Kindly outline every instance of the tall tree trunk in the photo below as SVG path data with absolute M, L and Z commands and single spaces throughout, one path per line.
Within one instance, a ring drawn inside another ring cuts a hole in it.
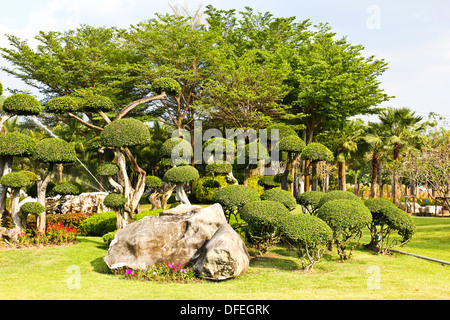
M 397 189 L 398 185 L 398 165 L 400 154 L 401 145 L 399 143 L 395 143 L 394 146 L 393 150 L 394 158 L 395 163 L 391 181 L 392 189 L 392 196 L 394 204 L 398 205 L 399 204 L 399 200 L 397 199 L 398 195 Z
M 378 196 L 376 195 L 377 189 L 378 169 L 379 163 L 379 156 L 377 153 L 373 153 L 372 158 L 372 172 L 371 183 L 370 196 L 371 198 L 375 198 Z
M 11 172 L 12 168 L 12 160 L 13 158 L 9 156 L 4 156 L 6 157 L 1 157 L 0 166 L 0 171 L 1 175 L 0 178 L 4 175 L 5 175 Z M 0 225 L 1 227 L 1 223 L 3 215 L 3 214 L 6 208 L 7 190 L 7 188 L 0 184 Z
M 305 160 L 304 181 L 305 186 L 304 189 L 305 192 L 310 191 L 310 178 L 309 176 L 310 162 L 309 160 Z
M 339 161 L 338 163 L 337 161 L 338 173 L 338 190 L 346 191 L 346 166 L 345 161 Z
M 315 161 L 313 162 L 311 162 L 311 191 L 317 191 L 318 189 L 317 169 L 317 162 Z
M 23 228 L 21 218 L 19 214 L 19 210 L 20 192 L 20 188 L 14 188 L 13 191 L 11 202 L 11 214 L 12 220 L 15 225 L 21 229 Z
M 182 204 L 191 205 L 191 204 L 185 192 L 184 188 L 183 183 L 177 183 L 176 186 L 176 199 L 182 203 Z
M 51 163 L 46 174 L 42 180 L 37 181 L 37 202 L 44 206 L 45 209 L 46 207 L 46 189 L 48 185 L 53 174 L 54 165 L 52 164 Z M 46 221 L 46 212 L 45 210 L 39 215 L 37 223 L 38 231 L 42 233 L 46 232 L 45 231 L 47 222 Z

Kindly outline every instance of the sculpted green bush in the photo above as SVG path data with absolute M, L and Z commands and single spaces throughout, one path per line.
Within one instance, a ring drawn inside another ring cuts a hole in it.
M 3 110 L 9 113 L 23 115 L 39 115 L 41 112 L 41 106 L 38 100 L 37 100 L 32 96 L 28 94 L 17 94 L 7 97 L 3 104 Z
M 38 215 L 42 212 L 45 211 L 45 207 L 41 204 L 37 202 L 27 202 L 20 207 L 20 210 L 23 215 L 33 214 L 34 215 Z
M 59 113 L 57 114 L 68 112 L 76 112 L 80 106 L 80 98 L 78 98 L 70 96 L 61 96 L 63 97 L 58 97 L 54 98 L 47 102 L 45 106 L 45 111 L 51 113 Z
M 54 194 L 63 195 L 78 195 L 82 193 L 82 188 L 81 184 L 78 183 L 73 181 L 66 181 L 56 185 L 52 190 Z
M 119 167 L 115 163 L 111 162 L 106 162 L 97 167 L 97 172 L 96 170 L 97 175 L 102 176 L 112 176 L 116 175 L 119 171 Z
M 333 161 L 334 157 L 333 153 L 327 147 L 322 144 L 318 143 L 311 143 L 304 147 L 301 154 L 301 159 L 305 160 L 316 161 L 329 161 L 327 162 Z
M 333 233 L 331 229 L 324 221 L 317 217 L 307 214 L 290 214 L 282 217 L 279 222 L 279 226 L 283 241 L 288 243 L 295 248 L 302 262 L 302 266 L 304 270 L 308 271 L 312 270 L 315 264 L 320 261 L 327 246 L 331 242 Z
M 126 201 L 125 197 L 121 194 L 111 193 L 104 198 L 103 203 L 106 207 L 116 210 L 117 209 L 123 208 L 124 204 L 125 206 Z
M 114 109 L 114 105 L 110 98 L 109 98 L 105 96 L 97 95 L 93 95 L 95 96 L 91 96 L 84 98 L 82 98 L 78 100 L 79 108 L 87 112 L 95 112 L 102 111 L 106 112 L 115 110 Z
M 280 238 L 280 235 L 278 229 L 279 221 L 285 216 L 290 214 L 288 209 L 281 202 L 266 200 L 259 200 L 246 203 L 239 212 L 241 218 L 248 223 L 246 230 L 249 242 L 254 245 L 255 245 L 259 253 L 263 253 L 267 252 L 268 248 L 278 242 Z
M 279 189 L 273 189 L 265 191 L 261 196 L 260 195 L 261 200 L 269 200 L 278 202 L 282 203 L 285 207 L 291 211 L 295 209 L 297 204 L 295 199 L 290 192 L 285 190 Z
M 299 137 L 295 134 L 296 135 L 291 135 L 283 138 L 279 141 L 278 146 L 278 150 L 282 151 L 299 153 L 300 152 L 306 147 L 305 142 Z
M 208 164 L 207 165 L 205 171 L 207 174 L 216 175 L 225 175 L 231 172 L 232 170 L 232 166 L 230 163 L 226 162 L 213 162 Z
M 175 167 L 168 170 L 164 175 L 163 180 L 167 182 L 176 183 L 180 183 L 192 181 L 199 179 L 199 174 L 197 170 L 197 169 L 192 166 L 187 165 L 185 166 Z
M 1 177 L 0 182 L 3 186 L 15 189 L 16 188 L 23 188 L 27 187 L 31 185 L 31 181 L 27 175 L 21 172 L 11 172 Z
M 80 224 L 79 229 L 81 235 L 86 236 L 102 236 L 117 229 L 116 226 L 116 213 L 109 211 L 102 213 L 97 213 L 86 219 Z
M 100 136 L 100 141 L 102 146 L 116 148 L 133 146 L 146 144 L 150 142 L 150 133 L 148 128 L 143 122 L 136 119 L 128 118 L 116 120 L 105 126 Z
M 228 184 L 225 176 L 217 176 L 214 180 L 210 177 L 206 176 L 199 179 L 193 182 L 192 192 L 196 199 L 200 203 L 211 203 L 214 193 L 220 189 L 224 188 L 228 186 Z
M 65 141 L 61 139 L 55 138 L 47 138 L 42 140 L 36 145 L 35 154 L 36 160 L 47 163 L 71 163 L 75 162 L 77 158 L 76 156 L 75 149 L 70 144 Z
M 335 190 L 327 193 L 321 198 L 318 204 L 319 208 L 327 202 L 334 200 L 342 199 L 353 200 L 362 203 L 364 202 L 357 196 L 354 193 L 346 191 L 339 190 Z
M 27 135 L 19 132 L 14 131 L 12 132 L 7 132 L 0 135 L 0 156 L 29 156 L 33 154 L 35 150 L 36 146 L 36 140 Z
M 362 234 L 362 230 L 369 225 L 372 219 L 371 213 L 362 201 L 357 201 L 345 199 L 339 199 L 326 202 L 320 207 L 317 213 L 317 216 L 328 224 L 333 231 L 333 241 L 336 245 L 341 260 L 345 260 L 350 259 L 353 250 L 359 243 Z M 356 240 L 356 244 L 350 247 L 350 251 L 346 254 L 346 250 L 350 242 Z
M 297 195 L 297 203 L 305 207 L 309 214 L 313 215 L 317 215 L 317 211 L 320 207 L 321 200 L 326 194 L 326 193 L 318 191 L 306 191 L 308 192 L 301 193 Z
M 146 179 L 146 187 L 151 188 L 159 188 L 162 186 L 162 182 L 161 178 L 160 178 L 156 176 L 147 176 Z
M 239 211 L 243 206 L 249 202 L 254 201 L 260 201 L 260 197 L 258 193 L 253 189 L 247 186 L 241 185 L 231 185 L 219 190 L 213 195 L 212 200 L 214 203 L 218 203 L 222 206 L 226 216 L 229 223 L 231 214 L 233 214 L 236 218 Z

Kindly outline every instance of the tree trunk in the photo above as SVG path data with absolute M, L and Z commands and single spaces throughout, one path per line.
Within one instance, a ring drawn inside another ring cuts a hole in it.
M 305 192 L 310 191 L 310 180 L 309 176 L 310 160 L 305 160 L 305 164 L 304 179 L 305 186 L 304 190 Z
M 338 190 L 341 190 L 346 191 L 346 166 L 345 161 L 339 161 L 341 162 L 337 162 L 338 172 Z
M 191 204 L 185 192 L 184 188 L 183 183 L 177 183 L 176 186 L 176 199 L 182 203 L 182 204 L 191 205 Z
M 152 206 L 151 210 L 159 209 L 161 208 L 161 204 L 159 200 L 158 202 L 158 198 L 160 198 L 161 194 L 158 192 L 154 192 L 148 197 L 149 201 L 150 202 Z
M 318 187 L 317 172 L 317 162 L 315 161 L 311 163 L 311 177 L 312 181 L 311 186 L 311 191 L 317 191 Z
M 1 175 L 0 178 L 4 175 L 5 175 L 11 172 L 12 168 L 12 157 L 8 156 L 4 156 L 6 157 L 1 157 L 0 166 L 0 170 Z M 1 227 L 1 223 L 3 215 L 3 214 L 6 208 L 7 190 L 4 186 L 0 184 L 0 225 Z
M 53 169 L 54 165 L 50 164 L 48 171 L 44 178 L 44 179 L 37 181 L 37 202 L 44 206 L 45 209 L 46 207 L 46 189 L 49 183 L 53 173 Z M 37 220 L 37 227 L 39 232 L 44 233 L 45 231 L 47 222 L 46 221 L 46 211 L 44 210 L 39 216 Z
M 13 191 L 11 202 L 11 214 L 12 220 L 15 225 L 21 229 L 22 229 L 22 223 L 21 218 L 19 214 L 19 206 L 20 196 L 20 188 L 14 188 Z
M 376 198 L 377 186 L 378 172 L 379 160 L 379 156 L 377 153 L 373 153 L 372 158 L 372 171 L 370 195 L 371 198 Z

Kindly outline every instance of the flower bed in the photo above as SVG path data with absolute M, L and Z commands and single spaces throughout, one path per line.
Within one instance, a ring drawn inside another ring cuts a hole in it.
M 64 226 L 61 221 L 56 224 L 49 222 L 45 233 L 41 233 L 33 229 L 28 229 L 24 232 L 19 233 L 17 241 L 17 246 L 20 247 L 24 246 L 45 245 L 57 245 L 76 242 L 77 234 L 80 232 L 76 229 Z

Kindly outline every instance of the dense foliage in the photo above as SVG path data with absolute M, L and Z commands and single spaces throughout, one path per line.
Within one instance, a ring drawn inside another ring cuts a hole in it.
M 291 211 L 295 209 L 297 204 L 295 198 L 293 197 L 291 192 L 285 190 L 279 189 L 271 189 L 266 191 L 260 196 L 261 200 L 267 200 L 274 201 L 282 203 L 285 207 Z
M 103 203 L 106 207 L 108 207 L 112 209 L 117 209 L 121 208 L 125 205 L 126 201 L 125 197 L 123 195 L 115 193 L 110 193 L 104 198 Z
M 148 127 L 142 122 L 136 119 L 128 118 L 116 120 L 106 125 L 101 133 L 100 138 L 101 143 L 103 146 L 115 148 L 128 147 L 132 146 L 145 144 L 150 142 L 150 133 Z
M 160 94 L 163 92 L 170 96 L 178 96 L 181 92 L 181 87 L 179 83 L 175 80 L 170 78 L 158 78 L 153 81 L 152 85 L 152 89 L 155 94 Z
M 178 183 L 180 183 L 192 181 L 199 179 L 199 174 L 197 169 L 192 166 L 187 165 L 185 166 L 175 167 L 168 170 L 164 175 L 163 180 L 167 182 Z
M 317 210 L 320 208 L 321 200 L 326 194 L 322 192 L 318 191 L 308 191 L 303 193 L 299 193 L 297 196 L 297 203 L 305 207 L 308 212 L 312 215 L 316 215 L 317 214 Z
M 192 194 L 195 196 L 196 200 L 200 203 L 211 203 L 213 195 L 220 189 L 227 187 L 228 184 L 225 176 L 219 176 L 214 178 L 207 176 L 198 179 L 193 182 L 192 190 Z
M 231 185 L 219 190 L 213 195 L 212 200 L 213 202 L 221 204 L 224 210 L 232 212 L 233 211 L 239 210 L 247 203 L 253 201 L 259 201 L 260 197 L 256 191 L 249 187 L 242 185 Z
M 280 151 L 284 151 L 296 153 L 300 153 L 305 147 L 305 143 L 301 138 L 296 135 L 291 135 L 281 139 L 278 144 L 278 148 Z
M 76 153 L 74 147 L 65 141 L 61 139 L 55 138 L 47 138 L 42 140 L 36 145 L 35 154 L 36 159 L 42 162 L 49 163 L 71 163 L 75 162 L 77 158 Z
M 331 150 L 330 151 L 327 147 L 320 143 L 310 143 L 304 148 L 301 154 L 301 158 L 304 160 L 317 161 L 326 161 L 330 162 L 334 160 L 334 156 Z
M 147 176 L 146 179 L 146 187 L 151 188 L 159 188 L 162 186 L 162 182 L 161 178 L 160 178 L 156 176 Z
M 336 200 L 328 201 L 320 207 L 317 213 L 317 216 L 328 224 L 333 231 L 333 240 L 338 250 L 338 253 L 342 260 L 350 259 L 354 247 L 358 244 L 361 237 L 363 228 L 368 226 L 372 219 L 371 214 L 369 210 L 362 201 L 357 201 L 345 199 L 340 199 Z M 357 243 L 353 245 L 348 253 L 346 253 L 347 247 L 352 240 L 357 240 Z
M 31 185 L 31 181 L 27 175 L 21 172 L 12 172 L 2 176 L 0 180 L 0 184 L 1 184 L 6 187 L 15 188 L 23 188 L 27 187 Z
M 52 99 L 46 103 L 45 107 L 45 111 L 51 113 L 56 113 L 58 114 L 68 112 L 75 112 L 78 110 L 80 103 L 80 99 L 75 97 L 69 96 L 64 96 L 60 97 L 57 97 Z
M 320 199 L 318 203 L 319 208 L 326 203 L 330 201 L 335 200 L 342 199 L 353 200 L 357 202 L 361 202 L 362 204 L 362 200 L 352 192 L 339 190 L 333 190 L 328 193 L 324 194 Z
M 96 173 L 100 176 L 112 176 L 116 175 L 119 171 L 119 167 L 115 163 L 111 162 L 105 162 L 98 167 Z
M 3 110 L 7 112 L 12 114 L 25 115 L 39 115 L 42 109 L 40 103 L 32 96 L 28 94 L 16 94 L 11 96 L 10 96 L 4 101 L 3 106 Z
M 33 138 L 28 135 L 18 132 L 15 131 L 11 132 L 7 132 L 0 135 L 0 155 L 5 156 L 28 156 L 33 154 L 36 146 L 36 142 Z
M 83 191 L 81 184 L 78 183 L 73 181 L 66 181 L 56 185 L 52 190 L 53 194 L 64 195 L 78 195 L 82 193 Z
M 245 204 L 239 212 L 241 218 L 248 223 L 246 230 L 250 243 L 254 244 L 259 252 L 263 253 L 267 251 L 269 247 L 279 241 L 280 237 L 278 226 L 280 220 L 285 216 L 290 214 L 287 208 L 281 202 L 266 200 L 261 200 L 257 201 L 251 201 Z
M 34 215 L 38 215 L 44 211 L 45 211 L 45 207 L 41 204 L 37 202 L 27 202 L 20 207 L 20 210 L 23 215 L 33 214 Z

